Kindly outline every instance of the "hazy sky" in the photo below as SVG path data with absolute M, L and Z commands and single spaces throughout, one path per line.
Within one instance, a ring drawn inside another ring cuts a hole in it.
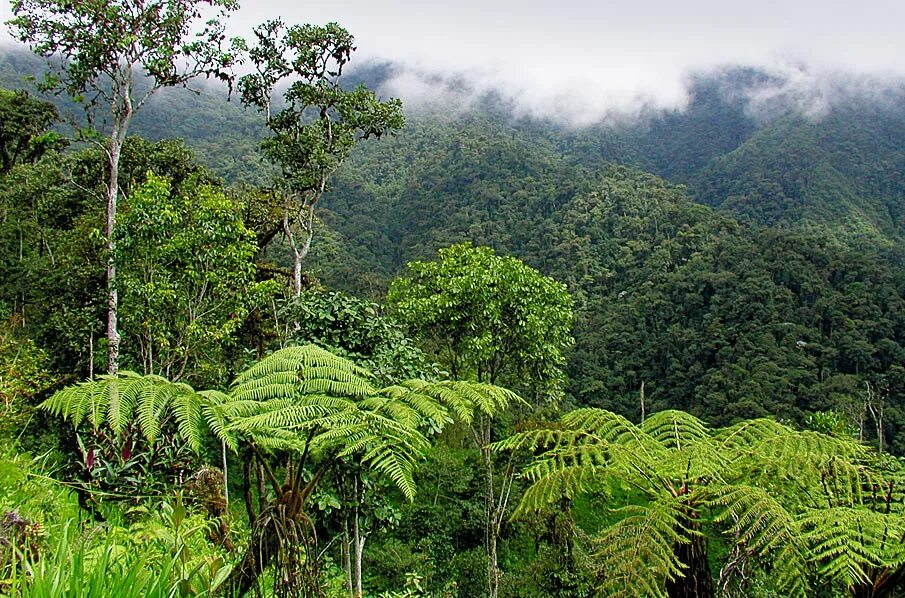
M 594 118 L 609 111 L 631 111 L 644 103 L 668 107 L 683 105 L 687 74 L 727 63 L 762 66 L 782 72 L 803 87 L 824 86 L 827 78 L 856 75 L 869 80 L 905 76 L 905 0 L 765 0 L 740 2 L 736 0 L 463 0 L 444 2 L 405 0 L 288 0 L 260 1 L 244 0 L 232 26 L 235 33 L 246 34 L 255 23 L 278 16 L 291 23 L 338 21 L 356 36 L 359 50 L 355 60 L 388 59 L 409 67 L 390 88 L 408 100 L 430 99 L 435 92 L 423 79 L 424 72 L 464 75 L 478 90 L 501 89 L 524 112 L 573 118 L 578 115 Z
M 359 58 L 387 58 L 413 68 L 394 83 L 393 90 L 412 100 L 431 96 L 418 71 L 464 74 L 479 90 L 500 87 L 523 111 L 572 118 L 581 114 L 597 116 L 610 110 L 633 110 L 644 102 L 661 106 L 681 106 L 685 98 L 685 83 L 688 73 L 730 63 L 763 66 L 786 74 L 799 86 L 826 86 L 824 79 L 848 74 L 880 78 L 905 76 L 905 0 L 766 0 L 741 2 L 734 0 L 556 0 L 463 0 L 447 2 L 370 0 L 245 2 L 236 19 L 236 28 L 246 28 L 263 19 L 281 16 L 286 22 L 340 22 L 357 37 Z

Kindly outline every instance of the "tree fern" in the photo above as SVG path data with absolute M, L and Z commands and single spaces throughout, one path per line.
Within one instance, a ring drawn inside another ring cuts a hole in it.
M 736 553 L 772 573 L 772 583 L 787 595 L 809 595 L 809 582 L 816 575 L 846 585 L 878 581 L 903 567 L 902 493 L 901 466 L 878 458 L 866 447 L 850 439 L 797 430 L 767 419 L 753 420 L 714 431 L 689 414 L 672 410 L 654 414 L 638 426 L 615 414 L 600 409 L 578 409 L 543 429 L 520 432 L 493 445 L 495 451 L 526 451 L 532 458 L 522 474 L 529 484 L 515 513 L 518 517 L 584 494 L 602 499 L 622 517 L 601 532 L 598 558 L 604 594 L 660 596 L 697 592 L 711 584 L 705 541 L 700 537 L 704 525 L 722 530 Z

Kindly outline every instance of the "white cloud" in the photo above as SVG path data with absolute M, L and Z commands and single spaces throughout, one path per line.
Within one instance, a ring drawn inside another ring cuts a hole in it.
M 459 0 L 455 2 L 424 0 L 246 0 L 233 20 L 232 32 L 247 35 L 254 24 L 277 16 L 290 23 L 338 21 L 356 35 L 359 51 L 355 61 L 388 60 L 401 67 L 387 88 L 401 95 L 410 106 L 428 106 L 451 102 L 464 107 L 479 94 L 494 91 L 509 99 L 516 113 L 555 118 L 577 124 L 637 113 L 645 107 L 681 108 L 687 100 L 688 75 L 729 64 L 761 67 L 780 76 L 785 83 L 751 93 L 756 110 L 790 101 L 808 114 L 819 115 L 835 100 L 847 81 L 863 92 L 905 76 L 905 34 L 905 1 L 901 0 L 686 0 Z M 455 84 L 437 87 L 437 77 Z

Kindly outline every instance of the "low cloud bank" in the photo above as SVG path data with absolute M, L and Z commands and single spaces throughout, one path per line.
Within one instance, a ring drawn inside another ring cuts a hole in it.
M 387 74 L 379 89 L 382 95 L 402 98 L 408 110 L 425 113 L 453 113 L 465 111 L 487 101 L 507 107 L 513 116 L 548 119 L 570 127 L 581 127 L 610 122 L 624 122 L 665 111 L 685 110 L 690 100 L 694 82 L 712 80 L 727 101 L 741 103 L 752 117 L 765 121 L 791 112 L 816 120 L 824 117 L 835 109 L 868 104 L 879 109 L 905 109 L 905 76 L 892 72 L 861 72 L 835 67 L 818 66 L 791 60 L 778 60 L 769 64 L 718 66 L 680 72 L 642 73 L 601 70 L 543 79 L 524 78 L 501 72 L 476 69 L 445 72 L 432 71 L 423 66 L 396 63 L 382 66 Z M 744 78 L 730 75 L 742 71 L 750 75 Z

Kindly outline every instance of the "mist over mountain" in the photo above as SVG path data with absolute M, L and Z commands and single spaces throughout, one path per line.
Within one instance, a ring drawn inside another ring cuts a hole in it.
M 395 179 L 409 172 L 412 179 L 424 180 L 413 170 L 431 155 L 451 150 L 443 145 L 478 128 L 485 148 L 475 156 L 454 155 L 479 171 L 495 161 L 487 148 L 505 140 L 524 147 L 508 172 L 492 168 L 476 173 L 476 178 L 495 184 L 532 165 L 532 156 L 541 153 L 564 168 L 595 169 L 608 162 L 632 165 L 687 186 L 693 199 L 721 209 L 742 220 L 769 225 L 813 224 L 855 229 L 884 240 L 902 239 L 905 195 L 905 85 L 901 80 L 835 73 L 824 78 L 802 66 L 777 73 L 750 67 L 725 67 L 687 77 L 687 103 L 681 108 L 663 109 L 641 104 L 632 112 L 580 127 L 555 117 L 540 118 L 524 114 L 512 97 L 493 89 L 478 90 L 467 77 L 417 71 L 391 62 L 366 62 L 349 71 L 347 85 L 364 84 L 385 94 L 400 90 L 401 80 L 417 80 L 423 92 L 405 98 L 409 125 L 397 138 L 359 149 L 336 181 L 337 191 L 324 202 L 332 208 L 367 204 L 348 189 L 347 177 L 366 177 L 377 159 L 392 167 Z M 245 109 L 215 84 L 196 85 L 199 93 L 179 89 L 162 92 L 136 120 L 133 132 L 152 139 L 181 137 L 196 149 L 201 160 L 229 181 L 263 182 L 268 176 L 256 148 L 264 128 L 259 115 Z M 0 60 L 0 85 L 16 87 L 42 71 L 42 60 L 19 48 L 7 48 Z M 65 115 L 79 112 L 57 99 Z M 453 190 L 468 202 L 468 187 Z

